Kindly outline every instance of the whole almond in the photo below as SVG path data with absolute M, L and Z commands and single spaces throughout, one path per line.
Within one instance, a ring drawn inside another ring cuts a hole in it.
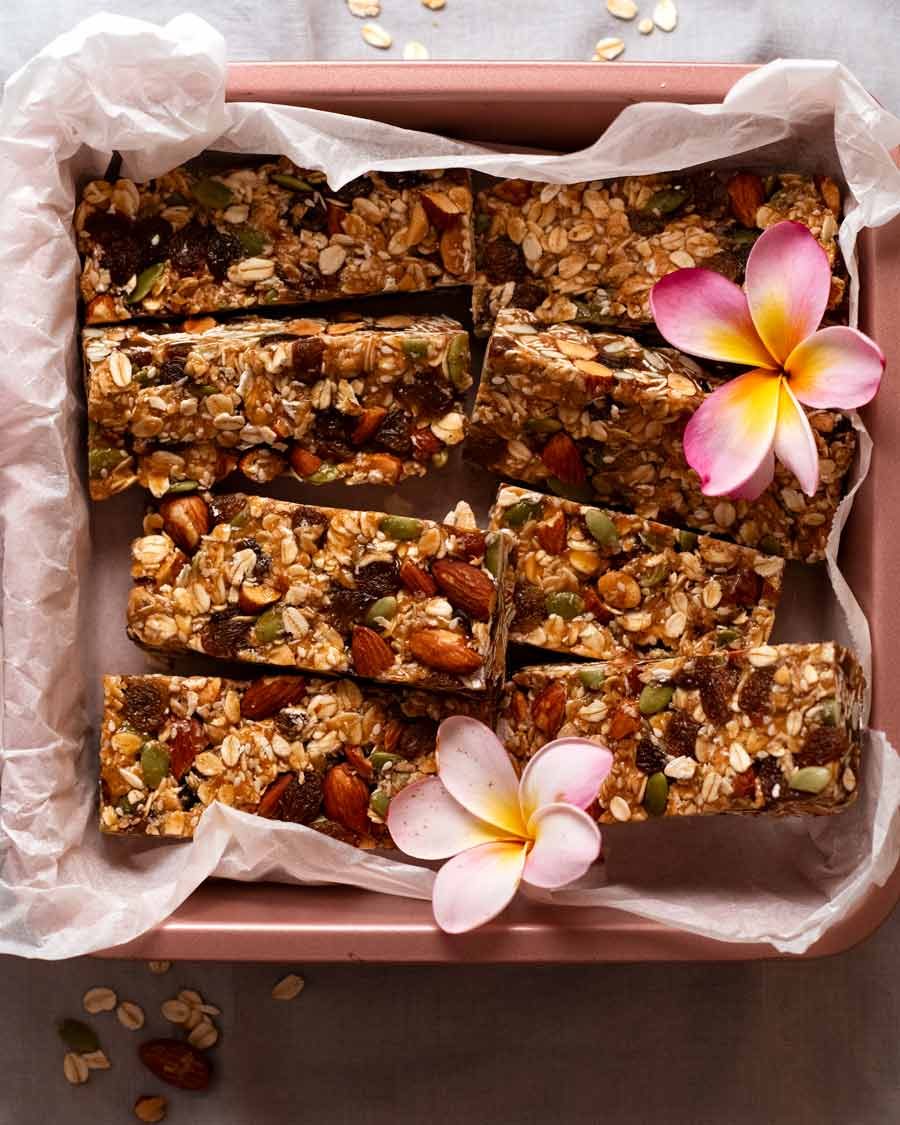
M 209 741 L 202 723 L 194 717 L 190 719 L 178 719 L 171 724 L 169 745 L 170 757 L 170 772 L 178 782 L 184 776 L 199 753 L 205 748 Z
M 580 453 L 572 438 L 562 432 L 555 433 L 541 453 L 542 460 L 551 473 L 564 483 L 572 485 L 584 483 L 586 476 Z
M 269 586 L 244 583 L 241 587 L 238 596 L 238 604 L 240 609 L 246 613 L 258 614 L 281 599 L 281 593 Z
M 408 558 L 401 564 L 399 575 L 400 581 L 410 593 L 420 593 L 430 597 L 437 592 L 437 584 L 428 572 Z
M 489 620 L 496 601 L 496 592 L 493 580 L 481 570 L 468 563 L 451 559 L 439 559 L 432 566 L 432 574 L 442 592 L 454 607 L 461 610 L 475 620 L 484 621 Z
M 278 777 L 268 787 L 263 795 L 257 808 L 257 815 L 269 819 L 276 818 L 282 797 L 287 789 L 296 778 L 294 773 L 284 773 Z
M 565 712 L 567 697 L 564 685 L 557 681 L 553 681 L 543 688 L 533 700 L 531 709 L 533 721 L 539 730 L 550 738 L 554 737 L 562 724 L 565 717 Z
M 206 502 L 196 494 L 172 496 L 159 504 L 159 512 L 163 519 L 163 528 L 177 545 L 186 551 L 193 551 L 198 545 L 202 537 L 208 533 L 210 525 L 210 515 Z
M 209 1062 L 197 1049 L 185 1042 L 170 1038 L 160 1038 L 144 1042 L 139 1048 L 139 1056 L 143 1064 L 160 1080 L 180 1089 L 187 1090 L 201 1090 L 207 1087 L 210 1079 L 211 1069 Z
M 749 228 L 756 228 L 756 212 L 766 198 L 762 178 L 754 173 L 741 172 L 734 175 L 727 184 L 727 189 L 730 199 L 732 212 L 742 225 Z
M 433 190 L 420 191 L 420 198 L 426 214 L 431 223 L 440 230 L 445 230 L 459 223 L 464 212 L 445 192 Z
M 349 830 L 360 835 L 367 835 L 369 827 L 368 815 L 369 791 L 364 781 L 354 773 L 348 764 L 341 764 L 332 768 L 325 774 L 323 801 L 326 815 Z
M 412 632 L 408 639 L 409 648 L 413 656 L 424 664 L 437 670 L 459 675 L 464 675 L 474 672 L 483 665 L 483 659 L 467 645 L 464 638 L 450 630 L 435 628 L 428 628 Z
M 394 664 L 394 656 L 390 648 L 378 633 L 368 627 L 356 625 L 353 630 L 351 646 L 354 668 L 357 674 L 364 677 L 378 676 Z
M 560 555 L 565 548 L 567 537 L 567 522 L 563 510 L 558 510 L 547 520 L 537 525 L 535 530 L 537 538 L 541 546 L 549 555 Z
M 358 419 L 351 436 L 351 443 L 356 446 L 362 446 L 377 431 L 387 414 L 387 410 L 382 407 L 372 407 L 364 410 Z
M 300 701 L 306 693 L 305 681 L 301 677 L 289 676 L 263 677 L 252 682 L 245 692 L 241 701 L 241 714 L 244 719 L 257 720 L 268 718 L 284 708 Z
M 372 764 L 365 756 L 360 748 L 355 746 L 346 746 L 344 749 L 344 754 L 347 761 L 359 775 L 366 780 L 370 781 L 374 779 L 374 770 Z
M 447 272 L 456 276 L 464 275 L 468 270 L 470 259 L 468 236 L 462 225 L 458 224 L 444 231 L 440 239 L 439 248 L 441 259 Z
M 609 736 L 614 739 L 620 739 L 636 733 L 641 728 L 641 720 L 628 706 L 622 705 L 613 713 L 608 732 Z

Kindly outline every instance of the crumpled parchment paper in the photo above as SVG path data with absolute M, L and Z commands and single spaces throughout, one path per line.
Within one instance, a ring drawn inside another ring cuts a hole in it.
M 284 106 L 224 103 L 226 44 L 206 22 L 185 14 L 162 27 L 114 16 L 94 16 L 54 42 L 9 80 L 0 114 L 0 380 L 4 426 L 0 447 L 2 563 L 2 800 L 0 804 L 0 952 L 51 958 L 72 956 L 130 941 L 170 914 L 207 876 L 350 884 L 386 893 L 428 898 L 433 874 L 426 868 L 360 852 L 299 826 L 266 822 L 217 804 L 209 809 L 192 844 L 103 839 L 97 831 L 94 794 L 99 671 L 139 671 L 145 660 L 123 638 L 128 542 L 138 528 L 139 496 L 115 498 L 89 516 L 83 481 L 83 438 L 75 332 L 78 264 L 71 224 L 77 180 L 102 173 L 114 149 L 124 154 L 124 173 L 140 181 L 206 149 L 284 153 L 302 165 L 324 169 L 335 187 L 369 169 L 457 166 L 560 182 L 682 168 L 713 160 L 771 162 L 773 166 L 842 170 L 855 199 L 840 236 L 849 263 L 859 229 L 885 222 L 900 210 L 900 176 L 887 151 L 900 142 L 900 121 L 875 103 L 845 69 L 830 62 L 776 62 L 740 81 L 722 106 L 641 104 L 628 107 L 595 146 L 565 156 L 511 155 L 349 117 Z M 770 942 L 781 951 L 802 952 L 892 872 L 900 851 L 900 760 L 882 734 L 869 735 L 859 802 L 839 817 L 821 819 L 707 818 L 607 830 L 607 885 L 586 884 L 547 896 L 560 904 L 608 905 L 722 941 Z M 852 643 L 867 666 L 871 655 L 867 624 L 834 563 L 839 531 L 835 531 L 828 566 L 830 587 L 814 569 L 798 575 L 778 623 L 779 638 L 804 639 L 832 636 Z M 459 464 L 445 495 L 429 498 L 427 515 L 439 515 L 466 494 L 483 516 L 492 486 Z M 411 501 L 347 492 L 322 500 L 391 507 Z M 857 486 L 867 469 L 869 442 L 863 430 Z

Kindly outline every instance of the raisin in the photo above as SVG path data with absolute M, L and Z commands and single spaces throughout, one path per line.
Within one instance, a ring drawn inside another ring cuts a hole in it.
M 245 495 L 239 494 L 216 495 L 209 498 L 208 505 L 213 525 L 224 522 L 231 522 L 246 505 Z
M 288 709 L 284 709 L 274 716 L 274 723 L 279 732 L 289 741 L 296 741 L 302 737 L 307 721 L 304 714 Z
M 210 232 L 207 245 L 206 259 L 209 270 L 215 280 L 222 281 L 226 278 L 229 266 L 243 256 L 243 250 L 239 239 L 233 234 L 217 231 Z
M 328 523 L 328 518 L 321 510 L 306 506 L 300 505 L 295 508 L 292 515 L 292 527 L 296 529 L 300 527 L 315 527 L 324 528 Z
M 236 549 L 243 549 L 248 548 L 252 550 L 256 556 L 256 562 L 253 569 L 253 576 L 258 580 L 262 580 L 268 575 L 271 570 L 272 562 L 271 556 L 264 552 L 257 540 L 251 537 L 236 541 L 234 545 Z
M 172 226 L 160 216 L 153 216 L 138 221 L 135 225 L 134 236 L 139 248 L 141 269 L 165 260 L 169 257 L 169 245 L 172 233 Z
M 377 599 L 362 590 L 337 586 L 332 586 L 327 609 L 328 614 L 337 630 L 342 633 L 348 633 L 353 625 L 362 620 L 368 607 Z
M 377 174 L 385 184 L 397 190 L 401 190 L 428 185 L 433 182 L 433 177 L 421 171 L 411 170 L 396 172 L 381 172 Z
M 443 383 L 443 374 L 439 368 L 432 368 L 422 374 L 412 383 L 396 389 L 396 397 L 403 406 L 416 417 L 426 416 L 432 418 L 440 417 L 447 412 L 453 401 L 452 395 Z
M 167 359 L 160 366 L 157 378 L 157 382 L 169 384 L 177 382 L 185 377 L 185 371 L 183 362 L 177 360 L 173 361 Z
M 237 611 L 232 609 L 213 613 L 201 632 L 200 637 L 204 652 L 215 657 L 230 659 L 235 658 L 239 650 L 246 645 L 248 633 L 253 622 L 252 618 L 239 616 Z
M 510 304 L 516 308 L 532 311 L 542 304 L 548 295 L 546 287 L 534 281 L 526 280 L 515 284 Z
M 486 243 L 482 248 L 482 267 L 490 282 L 495 284 L 526 279 L 528 272 L 526 262 L 523 254 L 519 247 L 508 238 L 502 237 Z
M 374 187 L 372 180 L 367 176 L 363 175 L 352 180 L 336 191 L 329 190 L 328 197 L 350 205 L 356 197 L 371 195 Z M 387 178 L 390 173 L 382 173 L 381 175 L 385 182 L 390 182 Z
M 443 443 L 434 434 L 428 426 L 412 430 L 411 439 L 413 450 L 413 459 L 421 463 L 427 463 L 431 457 L 443 448 Z
M 490 468 L 499 462 L 506 450 L 507 444 L 505 439 L 485 426 L 474 424 L 470 428 L 465 444 L 465 453 L 468 458 L 485 467 Z
M 666 222 L 664 217 L 651 212 L 645 213 L 630 210 L 627 214 L 631 231 L 640 236 L 651 236 L 659 233 L 665 229 Z
M 133 237 L 126 236 L 104 249 L 103 263 L 109 271 L 112 282 L 117 285 L 123 285 L 139 271 L 141 258 L 139 245 Z
M 147 680 L 129 677 L 126 681 L 123 692 L 123 715 L 127 723 L 137 731 L 149 734 L 155 734 L 163 724 L 167 709 L 167 703 L 160 689 L 153 683 Z
M 517 583 L 514 596 L 515 614 L 512 627 L 518 633 L 528 633 L 532 631 L 546 619 L 546 596 L 540 587 L 527 583 Z
M 759 599 L 761 579 L 753 570 L 744 570 L 739 574 L 720 581 L 722 592 L 721 604 L 726 605 L 732 604 L 750 607 L 756 605 Z
M 636 765 L 638 769 L 648 775 L 663 771 L 667 762 L 667 756 L 663 749 L 649 737 L 643 736 L 638 744 L 636 752 Z
M 377 444 L 383 448 L 401 457 L 408 455 L 412 447 L 410 432 L 410 423 L 408 415 L 403 410 L 391 410 L 380 426 L 376 438 Z
M 784 796 L 786 789 L 783 773 L 779 759 L 771 757 L 756 760 L 752 765 L 756 771 L 763 795 L 767 805 Z
M 127 217 L 117 212 L 95 212 L 86 219 L 83 229 L 105 250 L 123 238 L 131 237 L 133 223 Z
M 177 791 L 178 800 L 182 809 L 186 811 L 189 810 L 199 803 L 199 797 L 196 791 L 192 788 L 188 782 L 184 782 Z
M 407 760 L 412 760 L 431 753 L 435 748 L 437 736 L 437 723 L 427 718 L 419 718 L 412 721 L 404 721 L 394 751 Z
M 318 336 L 296 338 L 291 349 L 291 374 L 304 382 L 311 382 L 320 377 L 323 369 L 322 361 L 325 349 L 325 342 Z
M 376 599 L 395 593 L 400 588 L 399 565 L 396 559 L 390 560 L 376 560 L 359 567 L 355 573 L 357 588 L 366 594 Z
M 744 272 L 744 263 L 737 254 L 726 251 L 721 251 L 704 260 L 704 267 L 722 275 L 729 280 L 738 282 L 742 279 Z
M 453 555 L 469 561 L 484 555 L 486 547 L 485 535 L 480 530 L 458 530 L 454 531 L 455 545 Z
M 724 724 L 731 715 L 729 703 L 740 673 L 737 668 L 710 657 L 696 659 L 693 670 L 681 672 L 677 679 L 677 686 L 689 689 L 699 689 L 701 703 L 707 719 L 711 722 L 718 725 Z
M 200 272 L 205 262 L 208 238 L 208 230 L 194 219 L 185 226 L 171 235 L 169 246 L 169 256 L 173 267 L 180 275 L 188 275 Z
M 321 232 L 327 228 L 328 222 L 328 210 L 324 200 L 317 195 L 294 205 L 290 210 L 291 224 L 295 232 L 299 233 L 305 230 Z
M 741 689 L 738 702 L 741 710 L 757 723 L 762 718 L 770 706 L 774 669 L 767 667 L 752 670 Z
M 305 771 L 302 781 L 297 778 L 292 779 L 282 793 L 272 819 L 303 824 L 307 824 L 319 814 L 323 799 L 323 784 L 321 775 L 310 768 Z
M 846 733 L 838 728 L 825 725 L 818 725 L 811 728 L 806 736 L 801 749 L 793 755 L 796 766 L 818 765 L 822 766 L 839 759 L 846 753 L 849 747 Z
M 694 757 L 696 738 L 701 725 L 694 720 L 685 711 L 675 710 L 672 714 L 665 732 L 665 743 L 667 751 L 673 756 L 683 756 Z
M 148 350 L 137 350 L 128 353 L 133 368 L 138 369 L 152 365 L 152 353 Z
M 726 184 L 715 171 L 702 171 L 686 178 L 685 185 L 690 191 L 691 201 L 684 210 L 697 211 L 705 216 L 722 217 L 729 209 L 729 199 Z
M 328 288 L 326 279 L 317 266 L 310 263 L 296 263 L 296 267 L 301 275 L 299 282 L 290 287 L 313 294 Z M 279 276 L 276 270 L 276 277 Z
M 296 333 L 286 332 L 277 332 L 267 334 L 261 337 L 258 342 L 260 347 L 272 345 L 283 342 L 292 342 L 298 339 Z

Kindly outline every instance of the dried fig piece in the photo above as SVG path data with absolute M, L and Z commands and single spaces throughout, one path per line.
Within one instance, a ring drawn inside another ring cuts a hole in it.
M 740 709 L 756 722 L 760 721 L 771 706 L 771 694 L 775 668 L 763 667 L 751 671 L 741 689 L 738 700 Z
M 519 281 L 525 279 L 528 274 L 527 264 L 520 248 L 508 238 L 500 237 L 484 244 L 481 248 L 481 266 L 491 284 L 499 284 L 509 281 Z
M 676 710 L 672 713 L 665 732 L 665 746 L 669 754 L 675 757 L 681 756 L 694 757 L 696 740 L 701 724 L 692 719 L 685 711 Z
M 848 752 L 849 744 L 845 731 L 837 727 L 826 725 L 815 725 L 808 731 L 800 751 L 794 754 L 794 764 L 801 767 L 813 765 L 823 766 L 840 759 Z
M 376 560 L 360 566 L 355 572 L 356 585 L 358 590 L 375 599 L 396 593 L 400 585 L 400 568 L 396 559 L 389 560 Z

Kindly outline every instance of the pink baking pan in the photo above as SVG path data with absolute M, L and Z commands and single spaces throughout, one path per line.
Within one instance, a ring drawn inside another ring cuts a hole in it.
M 299 887 L 208 881 L 169 918 L 139 939 L 105 953 L 113 957 L 191 960 L 443 962 L 567 962 L 669 960 L 747 960 L 780 956 L 770 945 L 721 943 L 700 938 L 611 909 L 553 908 L 518 902 L 494 923 L 461 938 L 444 935 L 434 924 L 429 903 L 337 887 Z M 695 103 L 719 101 L 751 67 L 689 64 L 490 63 L 276 62 L 232 65 L 228 75 L 227 99 L 301 105 L 479 141 L 560 150 L 588 145 L 630 103 L 650 100 Z M 895 745 L 900 745 L 896 684 L 890 661 L 878 658 L 900 646 L 896 598 L 900 583 L 900 533 L 886 520 L 875 529 L 876 515 L 900 508 L 900 434 L 900 395 L 882 394 L 865 415 L 879 451 L 857 503 L 845 542 L 868 545 L 866 550 L 847 551 L 843 568 L 870 619 L 875 657 L 873 726 L 884 729 Z M 900 370 L 900 330 L 894 305 L 900 288 L 900 224 L 899 220 L 865 236 L 861 246 L 864 302 L 860 326 L 879 340 L 893 371 Z M 844 951 L 872 934 L 900 899 L 900 866 L 883 887 L 873 887 L 854 913 L 830 931 L 805 954 L 806 958 Z

